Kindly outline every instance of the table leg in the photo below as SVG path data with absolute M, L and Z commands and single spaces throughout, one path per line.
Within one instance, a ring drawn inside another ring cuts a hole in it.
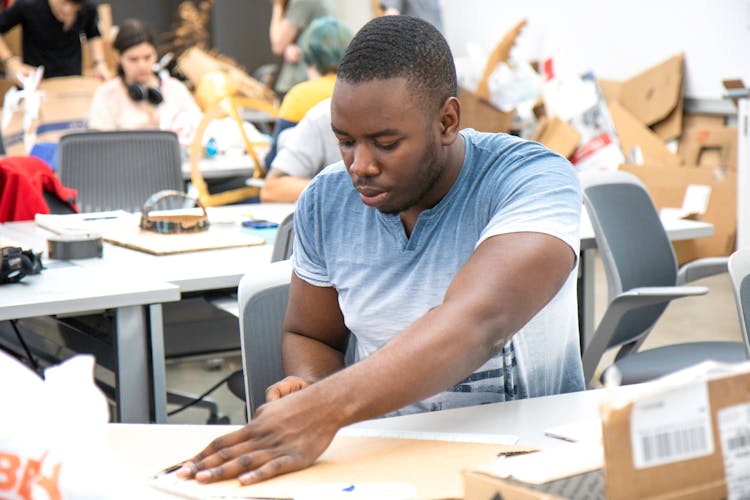
M 154 419 L 156 423 L 167 423 L 166 400 L 166 385 L 164 341 L 162 307 L 160 303 L 149 306 L 149 314 L 151 326 L 151 358 L 153 386 L 153 395 Z
M 151 388 L 148 337 L 148 325 L 145 306 L 127 306 L 115 309 L 115 331 L 116 373 L 117 421 L 131 423 L 149 423 L 151 419 Z

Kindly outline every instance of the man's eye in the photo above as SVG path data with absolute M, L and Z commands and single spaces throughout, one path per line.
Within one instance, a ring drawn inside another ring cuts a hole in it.
M 339 143 L 339 147 L 345 148 L 349 148 L 353 147 L 354 143 L 354 141 L 350 140 L 339 140 L 338 143 Z
M 383 143 L 377 142 L 375 143 L 378 148 L 385 151 L 389 151 L 394 149 L 399 145 L 398 141 L 394 142 L 388 143 Z

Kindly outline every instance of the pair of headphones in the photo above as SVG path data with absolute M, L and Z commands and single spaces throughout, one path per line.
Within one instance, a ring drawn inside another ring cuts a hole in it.
M 145 100 L 151 104 L 156 106 L 163 102 L 164 98 L 162 92 L 158 87 L 150 87 L 138 82 L 126 84 L 127 92 L 131 99 L 137 102 Z
M 9 283 L 15 283 L 21 280 L 25 276 L 29 274 L 38 274 L 42 269 L 41 254 L 28 250 L 24 250 L 19 247 L 13 247 L 9 246 L 0 248 L 0 284 Z

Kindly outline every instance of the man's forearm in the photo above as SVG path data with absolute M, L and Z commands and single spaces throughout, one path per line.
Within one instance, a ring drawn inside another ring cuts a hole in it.
M 103 43 L 101 37 L 97 37 L 89 40 L 88 42 L 89 50 L 91 55 L 92 63 L 95 67 L 98 64 L 106 64 Z
M 509 338 L 512 332 L 508 331 L 500 335 L 497 326 L 487 322 L 481 325 L 461 318 L 470 318 L 460 305 L 444 304 L 434 309 L 371 356 L 311 386 L 311 396 L 341 410 L 337 413 L 338 425 L 343 426 L 380 416 L 445 390 L 467 376 L 502 348 L 503 342 L 497 342 L 498 337 Z
M 284 42 L 282 22 L 284 18 L 284 5 L 280 2 L 274 2 L 272 9 L 272 14 L 269 29 L 269 35 L 272 52 L 277 55 L 281 55 L 282 54 L 286 44 Z
M 3 36 L 0 36 L 0 59 L 5 65 L 11 58 L 15 57 L 6 42 Z

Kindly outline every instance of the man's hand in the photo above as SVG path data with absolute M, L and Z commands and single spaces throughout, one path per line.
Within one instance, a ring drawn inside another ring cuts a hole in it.
M 277 400 L 294 392 L 300 391 L 309 385 L 309 382 L 299 377 L 293 376 L 288 376 L 282 380 L 268 387 L 265 394 L 267 403 Z
M 259 408 L 254 418 L 241 429 L 217 438 L 199 454 L 185 462 L 176 475 L 183 479 L 195 478 L 200 484 L 236 478 L 244 485 L 255 483 L 281 474 L 301 469 L 311 465 L 329 445 L 340 426 L 336 419 L 335 405 L 320 405 L 320 394 L 311 394 L 308 390 L 294 392 L 285 397 L 266 404 Z
M 295 44 L 289 44 L 284 50 L 284 58 L 287 62 L 294 63 L 300 62 L 302 59 L 301 51 L 300 47 Z
M 23 84 L 19 77 L 26 78 L 30 76 L 36 69 L 36 68 L 23 63 L 20 58 L 14 56 L 7 60 L 5 64 L 5 72 L 7 78 L 20 87 L 23 87 Z
M 94 71 L 95 75 L 99 80 L 103 81 L 107 81 L 111 79 L 111 75 L 109 70 L 104 60 L 97 60 L 94 65 Z

